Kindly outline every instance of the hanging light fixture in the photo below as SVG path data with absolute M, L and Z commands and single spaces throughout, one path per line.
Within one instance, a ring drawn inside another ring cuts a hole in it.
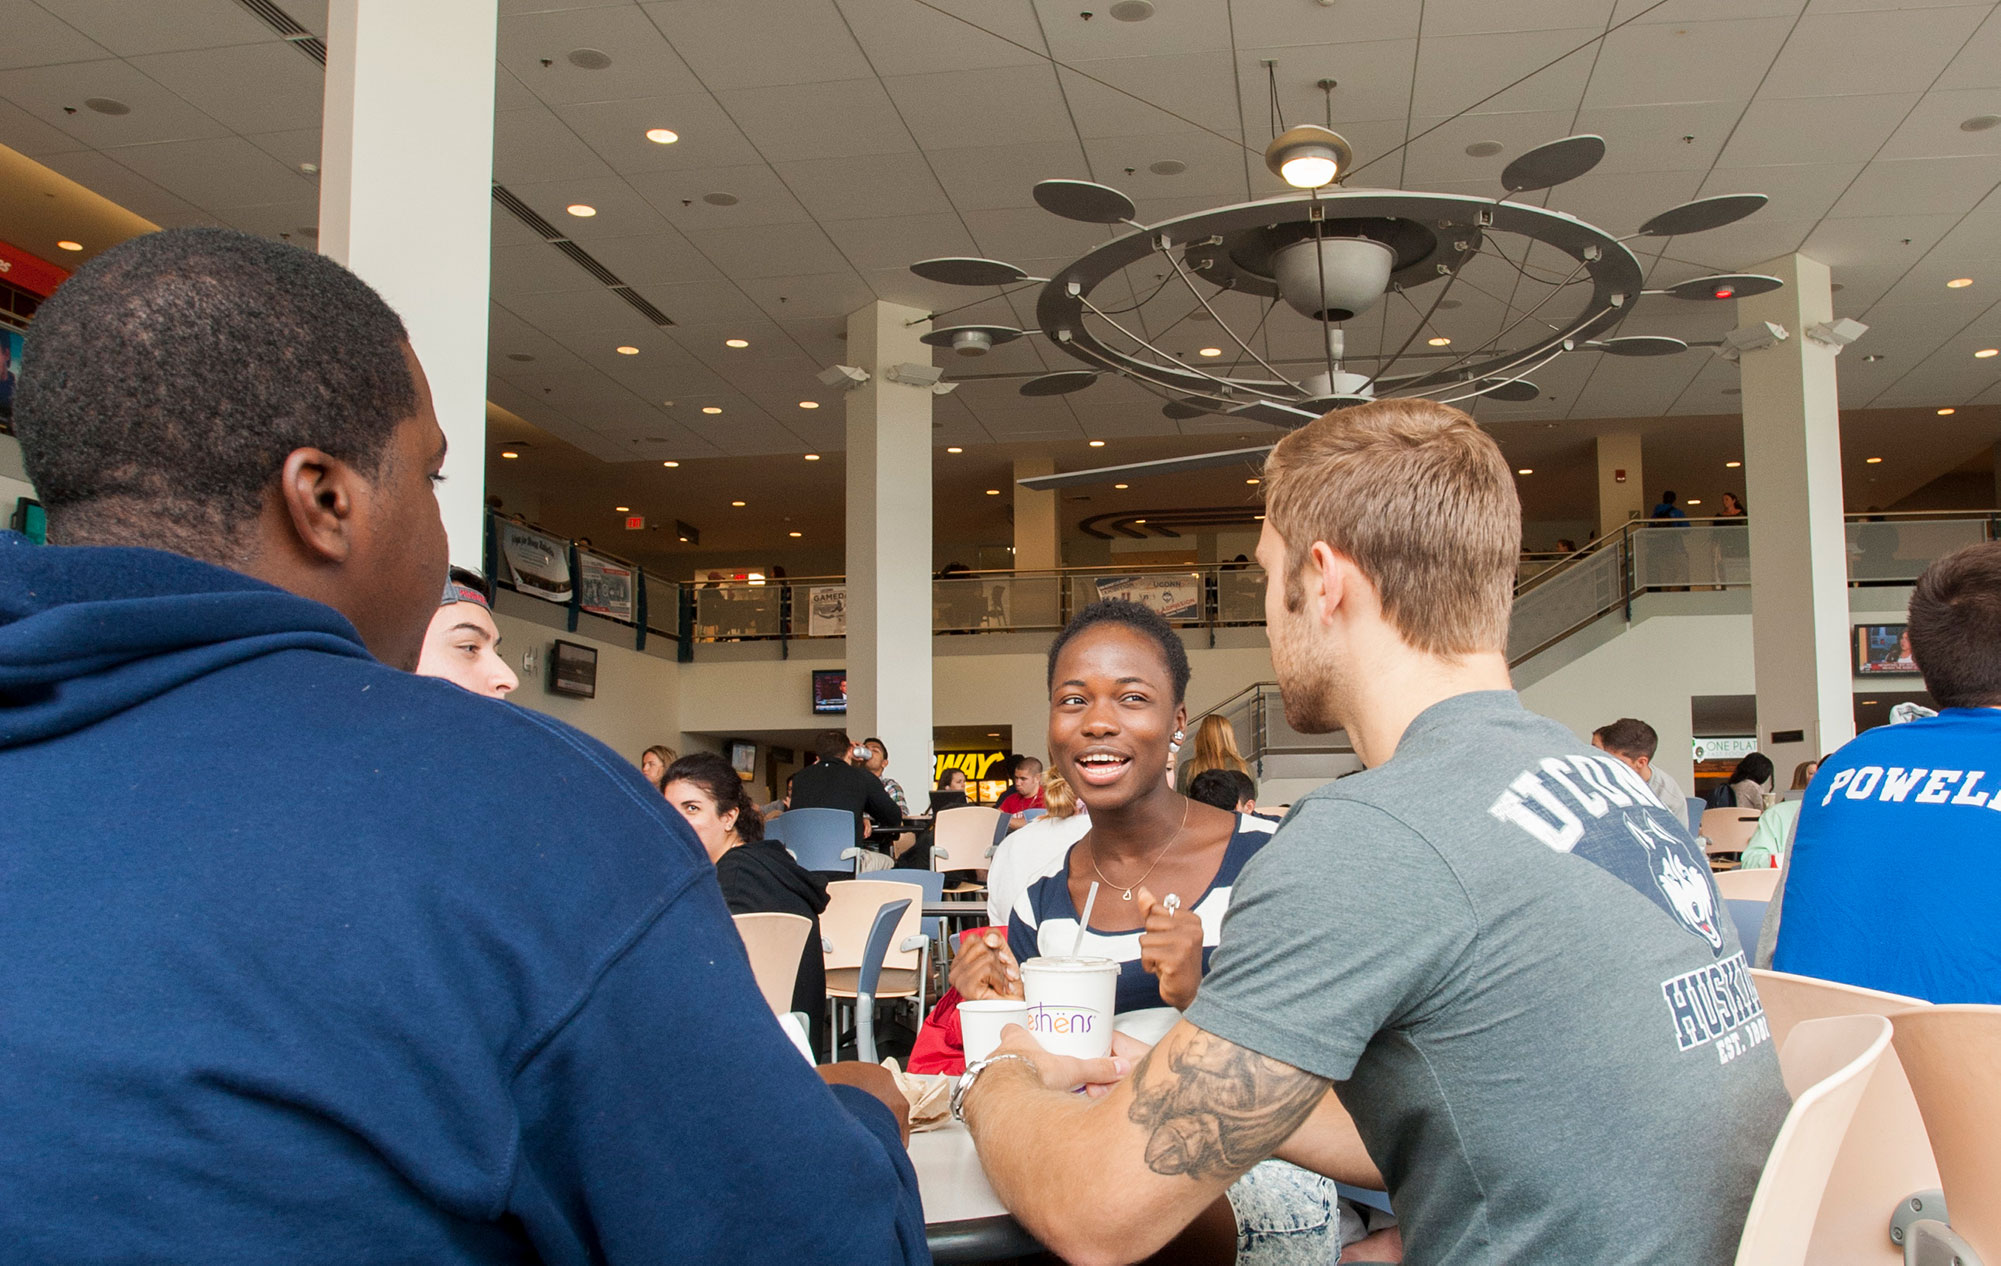
M 1353 156 L 1352 148 L 1342 136 L 1328 128 L 1313 124 L 1302 124 L 1284 131 L 1267 146 L 1264 156 L 1267 167 L 1292 187 L 1303 189 L 1319 189 L 1336 182 L 1349 169 Z

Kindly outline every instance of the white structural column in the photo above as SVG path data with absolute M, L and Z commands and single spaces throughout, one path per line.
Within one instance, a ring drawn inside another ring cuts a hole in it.
M 1784 778 L 1797 762 L 1834 750 L 1854 736 L 1847 576 L 1835 349 L 1807 337 L 1807 328 L 1833 318 L 1829 269 L 1811 258 L 1793 254 L 1755 270 L 1781 277 L 1786 285 L 1774 292 L 1737 301 L 1739 327 L 1775 324 L 1788 332 L 1785 340 L 1742 354 L 1742 408 L 1752 584 L 1753 646 L 1760 745 Z M 1775 742 L 1774 734 L 1801 731 L 1799 742 Z
M 1054 457 L 1040 455 L 1015 458 L 1013 465 L 1013 566 L 1019 571 L 1052 571 L 1062 566 L 1057 491 L 1034 491 L 1020 487 L 1019 479 L 1056 473 Z M 1014 586 L 1010 613 L 1016 625 L 1045 626 L 1055 622 L 1061 610 L 1061 579 L 1030 578 Z
M 1598 484 L 1598 533 L 1601 539 L 1618 532 L 1629 520 L 1644 516 L 1650 507 L 1643 481 L 1642 438 L 1638 428 L 1623 428 L 1599 434 L 1596 441 Z
M 497 0 L 329 0 L 321 173 L 319 248 L 373 285 L 402 317 L 428 378 L 437 414 L 448 440 L 447 479 L 437 490 L 454 564 L 478 568 L 482 560 L 492 167 Z
M 933 734 L 932 621 L 932 394 L 928 388 L 890 381 L 889 374 L 898 363 L 930 364 L 930 349 L 921 342 L 927 311 L 879 301 L 849 315 L 847 353 L 871 378 L 846 396 L 846 499 L 848 728 L 853 737 L 880 736 L 890 752 L 889 771 L 918 808 L 931 783 Z

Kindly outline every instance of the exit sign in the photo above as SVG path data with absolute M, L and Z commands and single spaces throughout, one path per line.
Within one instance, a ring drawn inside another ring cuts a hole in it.
M 629 531 L 645 530 L 645 518 L 641 515 L 630 515 L 625 518 L 625 528 Z

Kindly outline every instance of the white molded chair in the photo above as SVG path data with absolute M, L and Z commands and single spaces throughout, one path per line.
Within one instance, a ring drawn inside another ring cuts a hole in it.
M 1895 1042 L 1936 1156 L 1950 1227 L 1923 1220 L 1912 1225 L 1906 1260 L 1915 1264 L 1960 1262 L 1967 1266 L 2001 1264 L 2001 1006 L 1954 1004 L 1903 1012 L 1893 1018 Z
M 775 1013 L 782 1015 L 790 1012 L 803 952 L 811 927 L 811 920 L 797 915 L 771 912 L 733 915 L 733 922 L 743 940 L 759 990 Z

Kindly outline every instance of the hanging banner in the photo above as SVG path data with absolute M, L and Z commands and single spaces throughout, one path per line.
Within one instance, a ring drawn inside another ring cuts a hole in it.
M 634 621 L 634 568 L 586 553 L 579 552 L 579 568 L 580 606 L 584 611 L 629 622 Z
M 14 285 L 43 298 L 49 297 L 70 275 L 68 270 L 32 254 L 8 242 L 0 241 L 0 278 Z
M 846 637 L 846 590 L 844 586 L 815 586 L 808 590 L 810 611 L 808 635 L 812 637 Z
M 1097 578 L 1096 583 L 1098 599 L 1130 601 L 1149 608 L 1169 620 L 1193 620 L 1199 617 L 1203 589 L 1201 576 L 1196 575 L 1164 574 Z
M 572 588 L 568 559 L 569 543 L 513 522 L 503 522 L 498 526 L 500 553 L 510 581 L 519 592 L 561 604 L 570 601 Z

